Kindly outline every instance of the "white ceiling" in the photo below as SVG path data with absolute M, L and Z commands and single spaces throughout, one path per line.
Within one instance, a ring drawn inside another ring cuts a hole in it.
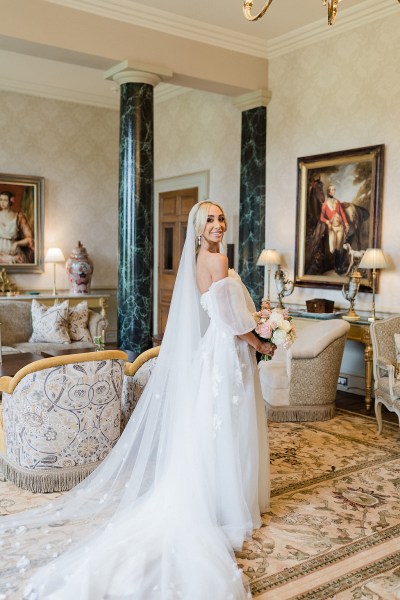
M 144 3 L 131 0 L 44 0 L 48 2 L 130 22 L 150 28 L 164 30 L 177 35 L 192 37 L 195 32 L 209 31 L 222 38 L 230 37 L 238 43 L 243 39 L 255 39 L 263 44 L 268 54 L 268 47 L 273 47 L 277 39 L 307 32 L 311 29 L 327 27 L 327 8 L 321 0 L 274 0 L 265 15 L 259 21 L 249 22 L 243 17 L 243 0 L 148 0 Z M 331 30 L 343 30 L 349 23 L 353 26 L 357 23 L 363 24 L 365 19 L 370 20 L 381 17 L 398 8 L 398 0 L 339 0 L 337 21 Z M 266 0 L 254 0 L 252 13 L 256 15 L 262 8 Z
M 312 24 L 321 24 L 327 22 L 327 7 L 323 7 L 322 0 L 274 0 L 265 16 L 256 22 L 249 22 L 243 17 L 242 0 L 148 0 L 144 3 L 140 3 L 133 0 L 45 0 L 52 3 L 67 6 L 94 13 L 117 17 L 134 13 L 141 23 L 150 28 L 157 28 L 160 21 L 168 22 L 172 28 L 175 22 L 177 28 L 187 20 L 197 27 L 218 27 L 233 35 L 238 33 L 245 36 L 251 36 L 266 42 Z M 356 7 L 359 12 L 359 5 L 372 5 L 384 4 L 389 5 L 397 0 L 374 0 L 367 2 L 363 0 L 343 0 L 339 7 L 336 27 Z M 252 14 L 258 13 L 264 5 L 264 0 L 254 0 Z
M 242 0 L 147 0 L 141 3 L 130 0 L 42 0 L 50 3 L 194 40 L 263 58 L 271 58 L 318 40 L 325 39 L 366 23 L 400 11 L 399 0 L 342 0 L 339 5 L 337 20 L 333 27 L 327 25 L 327 7 L 322 5 L 322 0 L 274 0 L 265 16 L 257 22 L 249 22 L 243 17 Z M 98 80 L 98 69 L 105 69 L 110 66 L 92 63 L 84 62 L 87 58 L 71 53 L 63 55 L 60 49 L 34 47 L 23 40 L 0 35 L 0 89 L 70 100 L 103 106 L 118 107 L 118 101 L 109 84 Z M 156 90 L 159 97 L 170 94 L 172 86 L 161 85 Z M 262 8 L 265 0 L 254 0 L 253 14 Z M 78 76 L 78 69 L 83 70 L 75 81 L 74 70 Z M 35 70 L 35 79 L 31 76 Z

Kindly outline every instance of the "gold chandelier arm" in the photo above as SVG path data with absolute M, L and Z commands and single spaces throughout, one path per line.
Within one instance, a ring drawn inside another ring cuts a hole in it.
M 333 25 L 336 19 L 337 13 L 337 9 L 338 3 L 342 0 L 322 0 L 324 6 L 328 5 L 328 23 L 329 25 Z
M 273 0 L 267 0 L 264 6 L 260 12 L 255 15 L 251 15 L 251 11 L 253 6 L 254 0 L 245 0 L 243 6 L 243 11 L 245 18 L 249 21 L 255 21 L 261 18 L 267 11 Z M 322 4 L 328 8 L 328 24 L 333 25 L 336 19 L 337 13 L 338 4 L 342 0 L 322 0 Z M 397 1 L 400 3 L 400 0 Z
M 245 0 L 243 6 L 243 12 L 246 19 L 250 21 L 255 21 L 259 19 L 265 14 L 269 7 L 272 3 L 273 0 L 267 0 L 266 4 L 258 14 L 254 16 L 251 15 L 251 10 L 253 6 L 253 0 Z

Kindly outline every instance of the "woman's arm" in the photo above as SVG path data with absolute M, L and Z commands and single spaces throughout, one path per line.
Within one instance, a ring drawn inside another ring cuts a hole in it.
M 228 277 L 228 261 L 227 256 L 219 253 L 209 253 L 208 261 L 212 282 L 215 282 Z
M 261 354 L 267 354 L 272 357 L 276 348 L 276 346 L 272 343 L 260 340 L 254 333 L 248 331 L 248 333 L 237 336 L 241 339 L 245 341 L 257 351 Z

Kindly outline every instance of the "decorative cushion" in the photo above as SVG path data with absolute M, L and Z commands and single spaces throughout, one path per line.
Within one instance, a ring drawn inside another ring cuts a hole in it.
M 396 369 L 396 379 L 400 381 L 400 334 L 396 333 L 395 332 L 394 336 L 396 351 L 396 360 L 397 364 Z
M 32 315 L 32 326 L 33 332 L 29 342 L 47 342 L 68 344 L 70 341 L 68 330 L 68 300 L 48 308 L 33 298 L 31 307 Z
M 92 339 L 88 327 L 89 311 L 87 302 L 83 301 L 74 307 L 69 308 L 68 313 L 68 332 L 71 341 L 92 342 Z

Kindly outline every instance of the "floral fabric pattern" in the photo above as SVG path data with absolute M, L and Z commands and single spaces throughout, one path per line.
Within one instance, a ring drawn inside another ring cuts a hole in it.
M 29 342 L 37 342 L 70 343 L 70 339 L 68 331 L 68 301 L 48 307 L 33 299 L 31 308 L 32 322 L 32 326 L 33 332 L 30 338 Z
M 383 435 L 377 436 L 375 419 L 338 411 L 338 416 L 328 422 L 304 423 L 270 423 L 272 495 L 271 510 L 263 516 L 263 526 L 253 534 L 253 540 L 245 543 L 243 550 L 236 553 L 239 564 L 250 579 L 253 595 L 263 594 L 267 597 L 322 600 L 329 598 L 352 600 L 384 600 L 398 596 L 385 595 L 391 585 L 398 595 L 400 588 L 399 568 L 400 510 L 400 455 L 397 428 L 386 424 Z
M 68 332 L 71 341 L 92 342 L 92 339 L 88 327 L 89 311 L 87 302 L 83 301 L 74 307 L 69 308 L 68 313 Z
M 6 460 L 23 468 L 38 471 L 50 469 L 54 470 L 91 464 L 103 460 L 120 436 L 120 401 L 124 366 L 124 362 L 119 360 L 104 360 L 69 364 L 38 371 L 25 376 L 17 386 L 13 394 L 3 394 L 3 414 L 6 444 Z

